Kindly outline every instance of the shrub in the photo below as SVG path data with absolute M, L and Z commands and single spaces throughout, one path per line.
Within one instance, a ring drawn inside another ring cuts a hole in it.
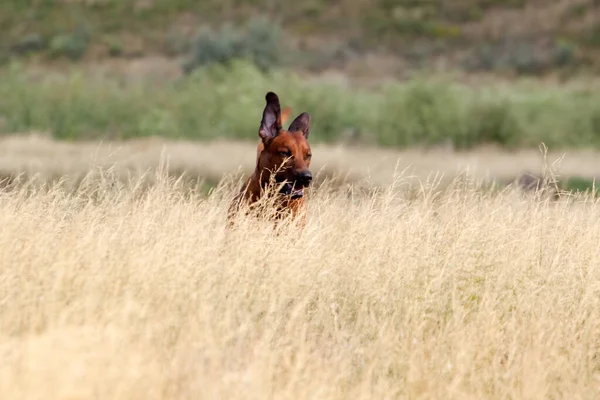
M 521 133 L 521 128 L 512 109 L 510 102 L 505 99 L 475 102 L 470 112 L 469 127 L 466 141 L 461 143 L 457 143 L 458 147 L 469 148 L 481 143 L 493 143 L 502 144 L 508 147 L 512 147 Z
M 494 43 L 489 43 L 475 49 L 471 55 L 465 59 L 463 66 L 472 71 L 495 71 L 507 69 L 522 75 L 535 75 L 550 69 L 565 67 L 573 64 L 576 60 L 577 47 L 574 43 L 564 40 L 558 40 L 546 49 L 534 41 L 522 38 L 518 39 L 505 40 Z
M 104 38 L 104 43 L 107 47 L 109 55 L 112 57 L 118 57 L 122 55 L 124 51 L 124 46 L 122 41 L 119 37 L 115 36 L 108 36 Z
M 24 55 L 42 50 L 47 46 L 46 40 L 40 35 L 35 33 L 30 33 L 32 34 L 27 34 L 19 39 L 13 47 L 12 49 L 16 54 L 20 55 Z
M 592 193 L 596 196 L 600 196 L 600 188 L 598 187 L 598 183 L 595 179 L 591 179 L 577 176 L 570 177 L 561 185 L 563 190 L 575 192 L 585 192 Z
M 33 81 L 18 67 L 0 76 L 0 113 L 5 119 L 4 132 L 35 130 L 49 131 L 56 137 L 74 139 L 102 138 L 109 134 L 113 139 L 155 135 L 191 139 L 234 138 L 255 140 L 257 126 L 264 104 L 264 93 L 274 89 L 280 96 L 283 106 L 290 106 L 295 114 L 307 110 L 313 117 L 311 139 L 316 142 L 337 142 L 350 132 L 362 142 L 401 147 L 434 145 L 451 140 L 457 148 L 468 148 L 487 143 L 510 147 L 537 147 L 541 141 L 551 147 L 600 146 L 600 97 L 597 92 L 532 85 L 524 87 L 514 82 L 509 88 L 464 86 L 448 81 L 434 81 L 422 79 L 391 83 L 381 90 L 351 89 L 341 85 L 320 81 L 314 84 L 303 80 L 300 76 L 275 69 L 266 74 L 250 62 L 237 60 L 227 66 L 217 65 L 197 69 L 179 81 L 138 80 L 128 81 L 119 78 L 89 79 L 80 73 Z
M 213 64 L 230 65 L 232 61 L 245 59 L 251 62 L 263 72 L 267 72 L 280 64 L 280 53 L 281 27 L 268 20 L 260 18 L 250 20 L 243 30 L 234 29 L 231 25 L 225 25 L 216 32 L 207 28 L 201 29 L 192 45 L 191 57 L 184 65 L 184 70 L 187 74 L 199 67 L 207 66 Z
M 90 32 L 85 27 L 81 26 L 70 33 L 59 34 L 53 37 L 50 42 L 50 55 L 54 57 L 66 57 L 73 60 L 81 59 L 86 52 L 89 46 L 91 38 Z
M 253 61 L 258 68 L 264 71 L 269 71 L 273 66 L 278 66 L 280 61 L 279 54 L 280 54 L 281 28 L 266 19 L 261 18 L 250 20 L 247 30 L 248 30 L 245 41 L 243 42 L 244 48 L 243 52 L 247 54 L 248 58 Z

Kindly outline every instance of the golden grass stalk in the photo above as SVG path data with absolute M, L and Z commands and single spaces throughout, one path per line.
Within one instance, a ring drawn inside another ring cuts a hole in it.
M 600 393 L 600 206 L 597 200 L 583 194 L 556 201 L 511 190 L 485 190 L 469 179 L 459 179 L 442 192 L 432 183 L 409 187 L 400 175 L 383 190 L 360 193 L 323 184 L 311 192 L 306 230 L 301 234 L 294 224 L 283 225 L 275 236 L 270 224 L 241 216 L 234 231 L 224 229 L 228 203 L 239 184 L 230 178 L 207 197 L 188 191 L 184 184 L 159 174 L 150 188 L 121 183 L 108 173 L 71 192 L 56 186 L 14 186 L 0 190 L 0 395 L 4 399 L 169 399 L 214 398 L 248 399 L 519 398 L 596 398 Z

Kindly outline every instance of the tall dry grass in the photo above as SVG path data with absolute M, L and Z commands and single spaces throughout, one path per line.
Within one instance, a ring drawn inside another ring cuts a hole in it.
M 124 180 L 147 171 L 154 171 L 163 159 L 168 159 L 168 171 L 173 177 L 184 173 L 189 179 L 204 180 L 211 184 L 220 181 L 224 175 L 239 171 L 248 175 L 252 173 L 256 165 L 256 150 L 259 139 L 248 141 L 219 140 L 203 142 L 172 140 L 156 137 L 122 141 L 100 141 L 72 142 L 55 140 L 40 132 L 22 132 L 0 138 L 0 187 L 3 180 L 17 177 L 34 178 L 40 182 L 62 181 L 66 187 L 76 187 L 92 168 L 110 169 Z M 315 157 L 310 167 L 318 180 L 333 176 L 343 176 L 345 182 L 366 187 L 390 185 L 393 180 L 395 170 L 405 171 L 404 180 L 424 180 L 436 173 L 442 174 L 444 185 L 467 170 L 473 178 L 504 184 L 513 181 L 525 173 L 542 176 L 547 164 L 551 166 L 561 183 L 566 183 L 571 177 L 579 177 L 591 181 L 600 179 L 600 151 L 567 149 L 526 149 L 508 152 L 495 148 L 480 148 L 469 151 L 456 152 L 443 148 L 429 150 L 414 148 L 401 150 L 377 147 L 311 144 Z M 147 175 L 151 181 L 154 175 Z
M 175 399 L 220 398 L 243 399 L 523 398 L 530 399 L 565 398 L 591 399 L 600 396 L 600 204 L 584 194 L 555 202 L 510 191 L 481 191 L 475 183 L 460 179 L 444 191 L 438 191 L 435 182 L 408 190 L 401 175 L 383 191 L 357 192 L 322 185 L 311 193 L 307 228 L 301 235 L 293 224 L 282 225 L 277 236 L 269 224 L 241 217 L 234 231 L 223 230 L 228 198 L 239 188 L 228 181 L 206 198 L 161 175 L 151 189 L 123 184 L 109 175 L 83 184 L 77 192 L 64 192 L 58 187 L 20 186 L 0 191 L 0 397 L 4 399 Z

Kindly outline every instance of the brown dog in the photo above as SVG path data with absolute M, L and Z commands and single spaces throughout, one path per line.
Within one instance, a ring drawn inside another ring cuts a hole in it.
M 311 185 L 312 175 L 309 169 L 311 158 L 311 151 L 308 141 L 310 126 L 310 115 L 305 112 L 297 116 L 287 130 L 283 129 L 283 124 L 289 113 L 289 107 L 282 114 L 278 96 L 270 91 L 266 95 L 266 106 L 264 110 L 258 133 L 261 140 L 258 146 L 256 167 L 253 173 L 245 183 L 230 207 L 230 219 L 244 201 L 251 205 L 255 203 L 265 195 L 267 186 L 273 181 L 281 187 L 277 194 L 276 203 L 278 212 L 290 211 L 295 218 L 301 213 L 302 225 L 305 221 L 303 210 L 306 198 L 306 189 Z

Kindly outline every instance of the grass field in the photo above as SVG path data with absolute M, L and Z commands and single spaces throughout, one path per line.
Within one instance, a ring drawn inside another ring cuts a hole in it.
M 427 182 L 409 198 L 404 194 L 408 183 L 401 174 L 379 192 L 355 192 L 322 184 L 310 194 L 308 226 L 301 236 L 293 224 L 282 226 L 277 237 L 267 223 L 241 219 L 235 230 L 224 232 L 226 204 L 238 186 L 227 180 L 206 198 L 158 172 L 152 188 L 140 189 L 135 181 L 123 186 L 107 171 L 102 179 L 92 179 L 72 193 L 59 187 L 19 186 L 0 190 L 0 392 L 5 399 L 115 399 L 252 398 L 328 399 L 363 398 L 583 398 L 600 396 L 600 254 L 596 250 L 600 236 L 598 200 L 580 194 L 554 202 L 512 191 L 484 191 L 468 180 L 459 180 L 442 192 Z
M 471 0 L 452 2 L 313 0 L 284 7 L 270 0 L 206 0 L 64 1 L 8 0 L 0 9 L 0 188 L 0 399 L 9 399 L 397 399 L 600 399 L 600 189 L 600 94 L 593 72 L 600 70 L 600 14 L 595 0 Z M 289 220 L 275 231 L 268 222 L 240 217 L 233 230 L 224 230 L 229 202 L 255 165 L 257 130 L 267 91 L 275 91 L 294 114 L 310 112 L 314 184 L 308 200 L 308 223 L 303 233 Z M 550 180 L 541 191 L 524 190 L 515 181 L 526 173 Z M 209 25 L 222 31 L 202 31 Z
M 199 184 L 205 191 L 216 185 L 228 174 L 248 176 L 254 169 L 257 139 L 251 141 L 223 140 L 218 139 L 201 141 L 172 140 L 158 137 L 133 139 L 125 141 L 77 141 L 73 142 L 56 140 L 44 133 L 23 132 L 0 138 L 0 180 L 34 179 L 37 184 L 50 184 L 59 182 L 67 190 L 76 189 L 90 172 L 98 177 L 99 171 L 108 169 L 122 182 L 142 177 L 147 184 L 153 183 L 153 174 L 161 164 L 161 160 L 166 160 L 165 171 L 173 178 L 181 178 L 188 184 Z M 455 153 L 447 148 L 427 149 L 400 149 L 348 145 L 312 144 L 314 157 L 311 166 L 317 181 L 333 180 L 338 184 L 370 189 L 390 185 L 396 172 L 403 172 L 405 181 L 413 183 L 436 178 L 443 187 L 462 174 L 466 173 L 486 185 L 496 184 L 502 187 L 513 182 L 525 173 L 540 177 L 545 175 L 558 181 L 558 186 L 565 190 L 584 190 L 593 188 L 600 177 L 599 152 L 592 150 L 550 150 L 544 154 L 543 149 L 526 149 L 507 151 L 495 147 L 479 148 Z

